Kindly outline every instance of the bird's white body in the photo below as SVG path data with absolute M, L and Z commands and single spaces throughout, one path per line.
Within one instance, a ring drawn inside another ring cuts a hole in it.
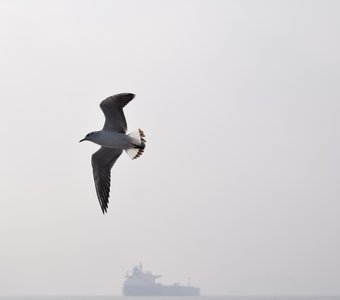
M 90 140 L 95 143 L 104 147 L 108 148 L 125 150 L 131 148 L 132 145 L 133 147 L 133 140 L 130 136 L 123 133 L 114 132 L 110 131 L 103 130 L 99 131 L 93 132 L 93 135 L 90 136 Z

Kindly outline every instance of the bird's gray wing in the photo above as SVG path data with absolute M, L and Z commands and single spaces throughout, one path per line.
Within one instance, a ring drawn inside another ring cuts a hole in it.
M 117 94 L 107 98 L 101 102 L 100 106 L 105 116 L 105 123 L 103 129 L 108 130 L 114 131 L 122 133 L 126 133 L 127 129 L 127 125 L 123 110 L 123 107 L 129 103 L 135 96 L 134 94 L 130 93 L 120 93 L 122 94 Z
M 122 149 L 114 149 L 102 147 L 92 155 L 92 163 L 93 173 L 96 191 L 99 202 L 103 213 L 106 213 L 108 205 L 109 200 L 110 186 L 111 168 L 122 153 Z

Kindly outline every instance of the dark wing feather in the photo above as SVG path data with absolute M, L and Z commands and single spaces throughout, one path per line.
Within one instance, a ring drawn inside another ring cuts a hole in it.
M 114 149 L 102 147 L 92 155 L 92 163 L 93 173 L 96 191 L 99 202 L 103 213 L 106 213 L 108 205 L 109 200 L 110 186 L 111 168 L 122 153 L 122 149 Z
M 109 97 L 101 102 L 100 106 L 105 116 L 105 123 L 103 129 L 108 130 L 114 131 L 122 133 L 126 133 L 127 129 L 127 125 L 123 110 L 123 107 L 127 105 L 135 96 L 134 94 L 130 93 L 122 93 Z

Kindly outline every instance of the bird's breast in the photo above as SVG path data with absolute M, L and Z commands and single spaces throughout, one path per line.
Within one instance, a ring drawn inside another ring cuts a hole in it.
M 97 140 L 96 143 L 104 147 L 106 147 L 116 149 L 127 149 L 131 147 L 130 141 L 128 136 L 122 133 L 110 132 L 102 131 Z

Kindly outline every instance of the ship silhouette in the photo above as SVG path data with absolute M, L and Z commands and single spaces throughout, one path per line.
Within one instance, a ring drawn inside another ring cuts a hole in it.
M 155 281 L 162 276 L 160 275 L 153 275 L 150 271 L 144 272 L 143 269 L 143 265 L 139 264 L 133 268 L 132 272 L 127 272 L 125 277 L 126 279 L 123 285 L 123 295 L 126 296 L 200 296 L 200 289 L 196 287 L 192 287 L 189 282 L 189 286 L 184 286 L 177 283 L 172 284 L 174 285 L 164 285 Z

